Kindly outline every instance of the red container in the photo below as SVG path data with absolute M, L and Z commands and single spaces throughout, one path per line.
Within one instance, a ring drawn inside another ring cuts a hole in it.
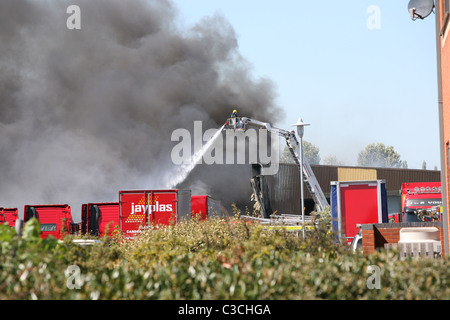
M 0 208 L 0 224 L 8 224 L 8 226 L 13 227 L 15 227 L 16 220 L 18 219 L 18 209 L 16 208 Z
M 83 204 L 81 210 L 81 234 L 87 234 L 102 237 L 106 235 L 113 236 L 113 234 L 116 230 L 120 230 L 119 202 L 108 202 L 106 203 L 93 203 Z
M 70 206 L 66 204 L 60 205 L 24 205 L 24 221 L 25 223 L 32 218 L 36 218 L 40 224 L 41 238 L 46 238 L 51 235 L 57 239 L 62 239 L 65 235 L 73 233 L 73 223 Z
M 207 195 L 199 195 L 191 197 L 191 217 L 198 216 L 200 220 L 205 220 L 209 217 L 221 217 L 222 215 L 221 205 L 220 201 L 216 200 L 211 197 Z
M 120 224 L 120 229 L 125 238 L 133 238 L 139 234 L 144 227 L 152 225 L 166 225 L 175 224 L 182 219 L 189 219 L 191 214 L 191 190 L 131 190 L 129 191 L 119 191 L 119 198 Z
M 368 181 L 331 181 L 331 198 L 332 222 L 333 230 L 338 233 L 340 237 L 347 239 L 348 243 L 359 233 L 358 224 L 369 224 L 388 223 L 386 180 L 370 180 Z

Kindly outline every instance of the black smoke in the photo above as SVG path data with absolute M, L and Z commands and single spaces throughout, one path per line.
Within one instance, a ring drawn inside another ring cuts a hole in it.
M 177 128 L 191 129 L 195 120 L 203 121 L 203 128 L 219 128 L 237 105 L 241 114 L 261 120 L 279 121 L 280 108 L 275 103 L 276 94 L 272 81 L 265 79 L 254 79 L 250 64 L 240 55 L 236 32 L 221 14 L 206 17 L 193 26 L 182 26 L 177 18 L 177 10 L 170 1 L 162 0 L 94 0 L 47 1 L 39 0 L 1 0 L 0 5 L 0 206 L 19 206 L 24 204 L 73 203 L 116 201 L 120 189 L 165 188 L 175 169 L 170 157 L 172 147 L 171 134 Z M 69 30 L 66 26 L 68 5 L 79 5 L 81 12 L 81 30 Z M 215 180 L 211 179 L 205 183 L 213 184 Z

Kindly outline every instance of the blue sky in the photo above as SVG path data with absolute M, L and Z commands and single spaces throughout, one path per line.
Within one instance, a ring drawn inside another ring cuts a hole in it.
M 420 169 L 425 159 L 428 169 L 440 168 L 436 62 L 435 21 L 434 13 L 424 20 L 411 21 L 407 10 L 408 0 L 351 0 L 343 1 L 327 0 L 319 1 L 269 0 L 171 0 L 178 9 L 180 24 L 189 27 L 208 15 L 221 14 L 232 24 L 238 37 L 240 54 L 252 65 L 255 78 L 264 77 L 274 82 L 278 95 L 276 103 L 285 111 L 285 119 L 274 125 L 287 130 L 300 117 L 312 125 L 306 129 L 304 138 L 319 147 L 321 159 L 333 154 L 347 165 L 355 165 L 358 153 L 369 143 L 378 142 L 393 146 L 410 168 Z M 366 25 L 368 21 L 378 23 L 379 28 L 371 29 Z M 378 10 L 379 15 L 374 11 L 367 11 L 371 8 Z

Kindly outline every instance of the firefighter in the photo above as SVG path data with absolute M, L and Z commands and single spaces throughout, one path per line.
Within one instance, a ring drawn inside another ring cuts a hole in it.
M 231 123 L 233 127 L 234 125 L 234 129 L 237 129 L 239 127 L 239 123 L 237 115 L 237 111 L 236 109 L 234 110 L 233 111 L 231 115 Z

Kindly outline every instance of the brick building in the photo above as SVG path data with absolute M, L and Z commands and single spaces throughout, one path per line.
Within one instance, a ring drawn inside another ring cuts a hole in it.
M 443 226 L 444 248 L 446 254 L 449 254 L 449 242 L 450 236 L 449 232 L 450 222 L 450 176 L 449 172 L 450 168 L 450 0 L 436 0 L 435 2 L 437 45 L 438 74 L 439 104 L 439 112 L 441 135 L 441 181 L 446 183 L 443 189 L 445 199 L 444 204 L 444 209 L 446 213 L 443 220 Z

